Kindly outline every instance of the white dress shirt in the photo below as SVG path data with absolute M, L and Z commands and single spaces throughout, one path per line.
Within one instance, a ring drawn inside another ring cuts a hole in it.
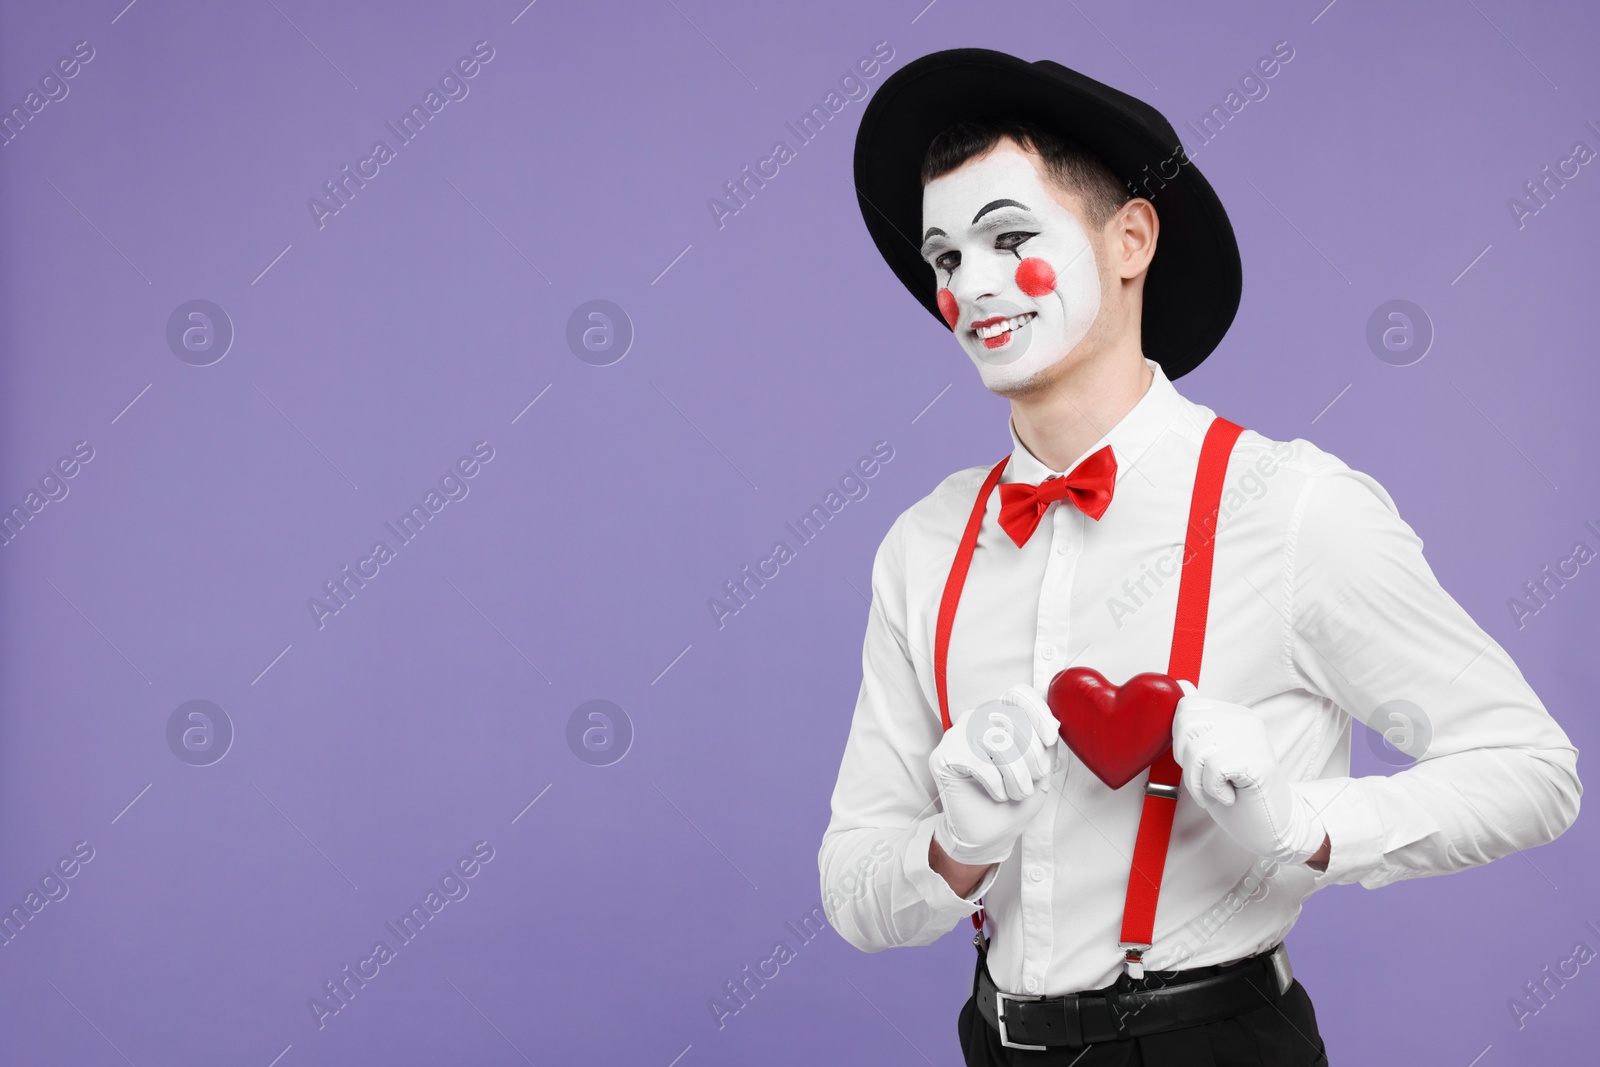
M 1580 801 L 1575 749 L 1508 656 L 1439 584 L 1423 556 L 1421 542 L 1379 483 L 1303 439 L 1277 443 L 1247 428 L 1232 451 L 1221 504 L 1200 694 L 1250 707 L 1262 717 L 1288 781 L 1307 782 L 1332 844 L 1326 872 L 1263 861 L 1241 849 L 1186 794 L 1179 798 L 1147 967 L 1164 970 L 1225 963 L 1272 947 L 1293 927 L 1304 899 L 1323 885 L 1356 882 L 1366 887 L 1461 870 L 1552 840 L 1574 821 Z M 896 519 L 876 554 L 859 692 L 819 856 L 824 905 L 841 936 L 863 951 L 930 943 L 967 919 L 982 896 L 993 929 L 988 965 L 998 987 L 1009 992 L 1054 995 L 1104 986 L 1122 970 L 1118 938 L 1145 775 L 1112 792 L 1066 749 L 1048 800 L 1007 858 L 964 900 L 928 864 L 938 796 L 926 761 L 942 734 L 932 667 L 937 609 L 960 537 L 990 463 L 955 473 Z M 992 494 L 953 628 L 947 670 L 951 718 L 1025 681 L 1041 691 L 1066 666 L 1091 665 L 1115 685 L 1142 671 L 1167 671 L 1187 516 L 1202 438 L 1215 412 L 1180 395 L 1155 361 L 1146 360 L 1154 379 L 1138 403 L 1077 461 L 1110 443 L 1118 465 L 1113 501 L 1097 522 L 1066 501 L 1053 503 L 1021 550 L 999 528 L 999 492 Z M 1384 731 L 1396 700 L 1412 702 L 1420 761 L 1389 776 L 1349 777 L 1352 716 Z M 1002 481 L 1037 483 L 1054 474 L 1012 432 L 1014 450 Z

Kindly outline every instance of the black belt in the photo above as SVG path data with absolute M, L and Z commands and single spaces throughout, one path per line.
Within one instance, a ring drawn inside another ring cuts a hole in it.
M 1281 943 L 1266 952 L 1233 963 L 1174 972 L 1148 972 L 1143 980 L 1123 976 L 1105 989 L 1051 997 L 1007 993 L 998 989 L 987 971 L 985 946 L 980 945 L 974 992 L 977 1009 L 990 1026 L 997 1029 L 1004 1047 L 1038 1049 L 1061 1046 L 1079 1046 L 1163 1032 L 1225 1019 L 1277 1002 L 1293 981 L 1285 948 Z

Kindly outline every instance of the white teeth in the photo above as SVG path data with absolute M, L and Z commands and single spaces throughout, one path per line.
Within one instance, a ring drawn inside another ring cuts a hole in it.
M 978 327 L 975 331 L 977 337 L 982 340 L 994 338 L 1006 332 L 1018 329 L 1032 319 L 1037 313 L 1028 312 L 989 326 Z

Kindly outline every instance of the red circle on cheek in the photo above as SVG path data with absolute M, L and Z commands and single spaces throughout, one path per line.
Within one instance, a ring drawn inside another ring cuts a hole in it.
M 1056 275 L 1051 265 L 1041 258 L 1031 257 L 1021 261 L 1016 269 L 1015 278 L 1019 288 L 1029 297 L 1041 297 L 1050 293 L 1055 289 Z
M 943 317 L 951 329 L 955 330 L 959 315 L 959 311 L 956 299 L 948 288 L 941 288 L 937 294 L 937 305 Z

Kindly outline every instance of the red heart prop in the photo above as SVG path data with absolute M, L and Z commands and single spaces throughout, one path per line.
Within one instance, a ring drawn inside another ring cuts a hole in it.
M 1111 789 L 1119 789 L 1151 765 L 1171 745 L 1171 733 L 1176 707 L 1184 693 L 1175 680 L 1164 674 L 1151 672 L 1135 675 L 1120 687 L 1110 684 L 1097 670 L 1080 666 L 1059 671 L 1048 687 L 1047 703 L 1059 724 L 1060 735 L 1077 757 Z

